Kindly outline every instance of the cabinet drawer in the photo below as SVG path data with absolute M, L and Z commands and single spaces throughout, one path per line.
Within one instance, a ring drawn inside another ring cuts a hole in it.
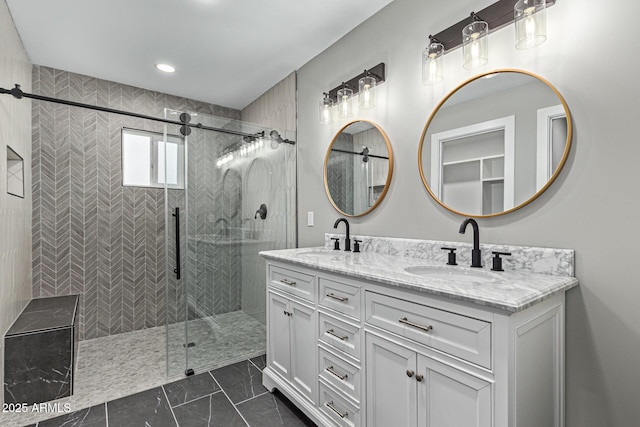
M 323 380 L 352 398 L 356 401 L 360 403 L 360 369 L 356 366 L 335 355 L 319 346 L 319 377 Z
M 281 290 L 311 301 L 315 301 L 315 293 L 313 292 L 314 276 L 297 271 L 274 266 L 270 266 L 270 285 Z
M 319 340 L 351 356 L 357 360 L 360 359 L 361 328 L 357 326 L 336 318 L 323 312 L 319 312 L 318 322 L 319 326 Z
M 359 287 L 321 277 L 318 279 L 319 289 L 319 304 L 325 307 L 330 308 L 341 313 L 359 320 L 361 311 L 360 308 L 360 289 Z
M 491 368 L 491 323 L 477 319 L 431 307 L 371 292 L 366 292 L 366 322 L 373 325 L 415 341 L 442 351 L 487 368 Z
M 320 393 L 319 404 L 319 409 L 338 426 L 351 427 L 360 426 L 360 409 L 348 401 L 338 393 L 327 386 L 320 380 L 319 389 Z

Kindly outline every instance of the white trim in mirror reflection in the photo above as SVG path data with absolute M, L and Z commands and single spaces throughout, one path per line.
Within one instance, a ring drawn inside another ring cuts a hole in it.
M 536 192 L 546 185 L 560 163 L 565 149 L 566 142 L 567 128 L 566 113 L 562 104 L 536 110 L 537 111 L 537 155 Z
M 450 206 L 456 206 L 459 210 L 479 215 L 486 215 L 515 207 L 515 116 L 513 115 L 432 134 L 431 140 L 431 188 L 435 196 Z M 446 143 L 458 153 L 447 158 L 445 154 Z M 482 145 L 493 145 L 493 152 L 484 151 L 481 155 L 478 149 Z M 449 169 L 449 177 L 454 178 L 447 182 L 445 168 Z M 477 140 L 483 139 L 483 143 Z

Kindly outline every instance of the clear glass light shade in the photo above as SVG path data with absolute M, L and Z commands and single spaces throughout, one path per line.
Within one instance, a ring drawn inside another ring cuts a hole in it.
M 353 113 L 352 108 L 352 103 L 353 91 L 347 87 L 337 90 L 337 96 L 338 116 L 342 118 L 346 118 L 351 117 Z
M 375 107 L 375 93 L 374 89 L 376 85 L 376 81 L 374 77 L 366 76 L 359 79 L 359 89 L 358 93 L 359 103 L 359 108 L 364 110 L 371 109 Z
M 440 43 L 431 43 L 423 50 L 422 59 L 422 83 L 425 85 L 434 85 L 443 81 L 443 76 L 444 46 Z
M 484 65 L 488 62 L 489 53 L 488 52 L 488 35 L 489 27 L 487 22 L 483 21 L 476 21 L 464 27 L 462 32 L 463 48 L 463 69 L 472 69 L 480 67 Z
M 332 99 L 327 95 L 325 93 L 325 96 L 319 104 L 320 124 L 331 124 L 333 120 L 332 121 L 333 110 L 332 108 L 334 104 Z
M 546 39 L 546 7 L 545 0 L 518 0 L 514 7 L 515 26 L 516 34 L 516 43 L 515 47 L 518 49 L 528 49 L 542 44 Z

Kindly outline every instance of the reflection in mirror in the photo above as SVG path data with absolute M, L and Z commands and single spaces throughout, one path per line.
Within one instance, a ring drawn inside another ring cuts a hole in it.
M 571 119 L 564 99 L 550 83 L 535 75 L 520 70 L 498 70 L 472 78 L 447 95 L 432 114 L 423 132 L 419 150 L 419 169 L 424 184 L 431 196 L 444 207 L 456 213 L 467 216 L 484 217 L 500 215 L 517 209 L 531 202 L 551 184 L 566 161 L 571 141 Z
M 334 207 L 340 214 L 353 217 L 365 215 L 371 211 L 380 203 L 387 191 L 391 179 L 393 167 L 393 156 L 391 146 L 387 136 L 379 126 L 371 122 L 361 120 L 352 122 L 344 126 L 333 139 L 328 150 L 325 160 L 324 178 L 326 191 L 330 201 Z

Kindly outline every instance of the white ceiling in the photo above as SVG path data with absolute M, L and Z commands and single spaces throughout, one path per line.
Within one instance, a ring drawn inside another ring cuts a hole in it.
M 6 0 L 21 38 L 32 63 L 234 108 L 241 109 L 393 0 Z M 168 63 L 176 67 L 176 73 L 165 74 L 155 70 L 154 63 Z

